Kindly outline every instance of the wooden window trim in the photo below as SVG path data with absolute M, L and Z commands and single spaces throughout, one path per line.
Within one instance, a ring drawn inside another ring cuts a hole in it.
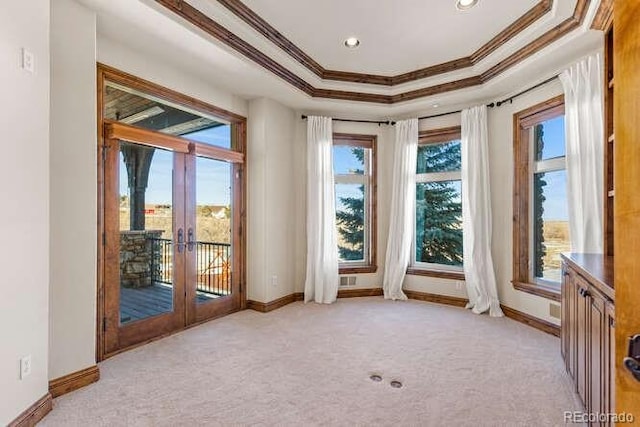
M 461 139 L 461 126 L 454 126 L 450 127 L 420 131 L 418 144 L 422 145 L 443 143 L 454 140 Z M 411 275 L 439 278 L 463 281 L 466 279 L 463 271 L 453 271 L 443 270 L 432 267 L 428 267 L 418 264 L 412 263 L 408 268 L 406 274 Z M 414 254 L 411 255 L 413 260 Z
M 339 274 L 343 275 L 348 274 L 360 274 L 373 273 L 377 272 L 377 135 L 368 135 L 341 133 L 333 133 L 333 146 L 350 146 L 371 149 L 371 168 L 369 176 L 369 185 L 370 193 L 369 202 L 367 207 L 369 211 L 369 250 L 367 263 L 364 265 L 351 265 L 339 264 Z
M 406 274 L 411 275 L 430 277 L 448 279 L 452 280 L 465 281 L 465 276 L 464 272 L 448 271 L 433 269 L 431 268 L 427 269 L 412 265 L 407 270 Z
M 429 144 L 436 143 L 442 143 L 447 142 L 452 140 L 461 139 L 461 126 L 455 126 L 451 127 L 443 128 L 421 131 L 419 133 L 419 145 Z
M 529 266 L 531 239 L 530 232 L 530 162 L 530 130 L 533 125 L 564 114 L 564 95 L 560 95 L 516 113 L 513 117 L 514 182 L 513 189 L 513 277 L 512 282 L 514 289 L 524 292 L 556 301 L 560 301 L 561 295 L 560 286 L 533 281 L 529 276 Z

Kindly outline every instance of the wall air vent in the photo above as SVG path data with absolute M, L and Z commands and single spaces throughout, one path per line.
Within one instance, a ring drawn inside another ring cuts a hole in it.
M 354 286 L 356 285 L 356 276 L 341 276 L 340 278 L 340 282 L 339 286 L 341 287 Z

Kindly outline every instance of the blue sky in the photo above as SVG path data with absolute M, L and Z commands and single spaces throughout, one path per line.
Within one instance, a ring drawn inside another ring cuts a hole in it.
M 566 172 L 561 171 L 544 174 L 547 185 L 545 188 L 545 195 L 546 199 L 543 205 L 544 209 L 543 220 L 568 220 L 567 189 Z M 565 137 L 564 116 L 559 117 L 543 123 L 544 134 L 543 132 L 544 144 L 542 159 L 548 159 L 565 155 Z
M 181 136 L 200 142 L 225 148 L 231 148 L 230 127 L 229 125 L 223 125 L 194 132 L 189 134 L 181 135 Z
M 225 162 L 202 158 L 196 158 L 196 196 L 198 205 L 229 205 L 231 198 L 231 165 Z M 146 195 L 146 204 L 172 204 L 172 183 L 173 153 L 165 150 L 156 149 L 151 164 Z M 230 147 L 230 127 L 227 125 L 200 131 L 184 136 L 191 139 L 217 146 Z M 120 163 L 120 195 L 129 195 L 126 169 L 121 156 Z

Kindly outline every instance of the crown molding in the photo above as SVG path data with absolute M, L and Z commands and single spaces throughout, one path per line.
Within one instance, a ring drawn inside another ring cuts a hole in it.
M 154 0 L 159 4 L 207 34 L 223 43 L 311 97 L 318 98 L 385 104 L 390 105 L 471 87 L 482 85 L 555 42 L 581 26 L 586 16 L 591 0 L 577 0 L 576 6 L 572 15 L 551 29 L 502 60 L 481 74 L 465 78 L 392 95 L 319 88 L 315 87 L 277 62 L 200 11 L 183 0 Z M 234 2 L 238 0 L 221 0 L 221 2 Z
M 603 31 L 608 28 L 611 23 L 613 19 L 613 0 L 601 0 L 598 9 L 591 25 L 591 29 Z
M 475 65 L 494 52 L 501 46 L 509 41 L 546 14 L 551 11 L 553 0 L 542 0 L 502 31 L 470 55 L 465 57 L 456 59 L 394 76 L 387 76 L 326 69 L 296 45 L 240 0 L 216 0 L 243 21 L 310 71 L 322 79 L 335 81 L 390 86 L 394 86 L 470 67 Z

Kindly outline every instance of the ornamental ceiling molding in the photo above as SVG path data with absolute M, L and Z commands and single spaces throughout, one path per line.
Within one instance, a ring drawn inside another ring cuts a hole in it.
M 333 70 L 326 69 L 303 51 L 240 0 L 216 0 L 243 21 L 310 71 L 322 79 L 345 82 L 390 86 L 394 86 L 470 67 L 478 63 L 523 31 L 546 14 L 551 11 L 553 0 L 542 0 L 484 45 L 468 56 L 412 71 L 394 76 L 388 76 Z
M 154 0 L 159 4 L 207 34 L 223 43 L 311 97 L 391 105 L 461 89 L 482 85 L 560 39 L 581 26 L 586 16 L 591 0 L 577 0 L 576 6 L 572 15 L 554 27 L 480 74 L 465 78 L 392 95 L 318 88 L 313 86 L 185 1 L 181 0 Z M 286 52 L 295 60 L 315 74 L 325 80 L 393 86 L 472 66 L 488 56 L 501 45 L 510 40 L 550 10 L 552 0 L 543 0 L 470 56 L 394 76 L 384 76 L 332 70 L 325 69 L 239 0 L 217 0 L 223 5 L 270 41 Z M 602 0 L 596 19 L 606 20 L 608 0 Z

